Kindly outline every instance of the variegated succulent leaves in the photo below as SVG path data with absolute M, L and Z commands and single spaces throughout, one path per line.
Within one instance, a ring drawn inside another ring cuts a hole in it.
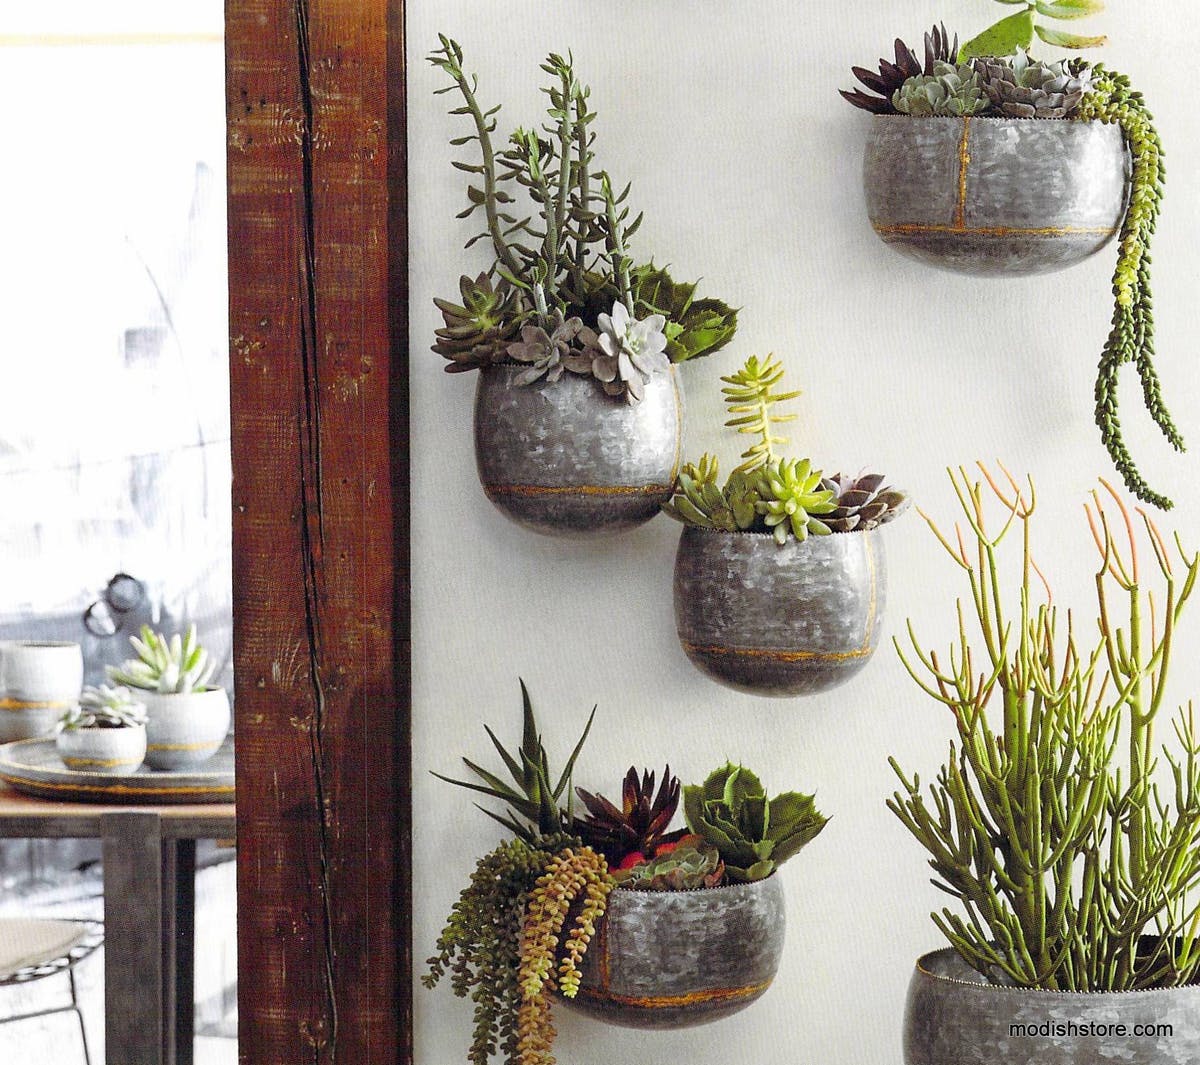
M 478 79 L 462 70 L 463 48 L 444 35 L 429 61 L 446 73 L 453 83 L 438 92 L 458 92 L 463 102 L 450 113 L 470 119 L 471 132 L 452 141 L 455 146 L 476 143 L 480 161 L 455 161 L 453 165 L 470 176 L 468 203 L 460 219 L 483 213 L 486 225 L 467 245 L 489 240 L 495 257 L 491 267 L 473 280 L 465 275 L 460 282 L 460 302 L 434 300 L 444 319 L 432 349 L 448 360 L 447 372 L 459 372 L 511 361 L 524 367 L 516 377 L 517 384 L 554 383 L 566 372 L 594 377 L 608 394 L 634 404 L 641 399 L 647 380 L 676 363 L 715 352 L 731 340 L 737 328 L 737 311 L 716 299 L 694 300 L 695 285 L 675 282 L 664 269 L 633 260 L 628 246 L 643 216 L 630 217 L 628 186 L 617 192 L 607 173 L 595 166 L 590 90 L 575 75 L 572 58 L 551 53 L 540 68 L 551 77 L 547 121 L 536 130 L 517 128 L 504 149 L 493 143 L 500 106 L 484 110 L 476 95 Z
M 770 532 L 781 545 L 793 538 L 801 542 L 811 535 L 870 530 L 897 517 L 909 505 L 907 493 L 885 486 L 882 475 L 865 473 L 852 478 L 837 474 L 828 478 L 807 459 L 791 460 L 777 456 L 775 446 L 788 443 L 776 427 L 794 419 L 796 415 L 780 413 L 776 407 L 801 393 L 777 391 L 785 370 L 772 355 L 762 360 L 752 355 L 737 373 L 722 378 L 725 403 L 731 416 L 724 424 L 756 439 L 742 454 L 743 462 L 721 486 L 717 458 L 706 452 L 696 464 L 686 464 L 679 473 L 673 496 L 662 509 L 685 524 L 727 532 Z

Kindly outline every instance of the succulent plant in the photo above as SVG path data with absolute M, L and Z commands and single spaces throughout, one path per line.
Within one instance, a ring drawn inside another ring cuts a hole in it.
M 612 873 L 618 886 L 628 889 L 659 891 L 694 890 L 719 886 L 725 877 L 725 867 L 718 849 L 696 834 L 687 834 L 675 842 L 659 848 L 658 854 L 646 861 Z
M 731 882 L 748 882 L 765 878 L 819 834 L 828 821 L 815 808 L 814 797 L 792 792 L 783 793 L 768 800 L 759 778 L 745 767 L 728 764 L 710 774 L 703 784 L 684 787 L 685 814 L 689 830 L 717 848 L 725 865 L 727 879 Z
M 633 318 L 625 304 L 618 301 L 613 305 L 611 314 L 602 313 L 598 316 L 597 347 L 592 353 L 591 372 L 609 395 L 624 396 L 629 403 L 635 403 L 643 399 L 645 382 L 654 374 L 669 370 L 670 362 L 665 353 L 667 340 L 664 331 L 666 320 L 662 314 L 652 314 L 640 321 Z
M 478 806 L 484 813 L 511 831 L 520 839 L 531 844 L 539 844 L 544 837 L 551 837 L 564 831 L 573 819 L 573 805 L 570 787 L 573 767 L 590 731 L 595 713 L 594 707 L 582 733 L 556 782 L 550 771 L 547 753 L 542 743 L 528 690 L 522 679 L 520 683 L 523 706 L 523 733 L 520 747 L 515 755 L 508 752 L 488 725 L 483 727 L 516 785 L 515 789 L 499 777 L 464 757 L 463 762 L 483 783 L 457 780 L 432 772 L 439 779 L 503 801 L 510 809 L 505 817 Z M 566 808 L 560 808 L 559 801 L 566 793 Z
M 564 320 L 561 311 L 556 309 L 549 323 L 550 331 L 534 323 L 528 323 L 521 327 L 520 341 L 508 345 L 506 350 L 509 357 L 519 362 L 531 364 L 514 378 L 517 385 L 528 385 L 543 377 L 552 382 L 559 379 L 573 357 L 582 357 L 576 349 L 576 341 L 584 349 L 595 346 L 596 336 L 577 316 Z
M 964 62 L 974 57 L 1012 55 L 1019 49 L 1029 49 L 1035 35 L 1048 45 L 1072 49 L 1097 47 L 1106 43 L 1106 37 L 1074 34 L 1059 30 L 1038 21 L 1039 16 L 1059 20 L 1077 20 L 1102 10 L 1105 0 L 995 0 L 1010 8 L 1014 6 L 1023 8 L 1015 13 L 1004 16 L 975 37 L 965 42 L 959 51 L 958 60 Z
M 896 112 L 893 102 L 893 96 L 907 80 L 918 75 L 932 75 L 936 63 L 950 63 L 956 61 L 958 50 L 957 34 L 951 41 L 943 23 L 924 34 L 925 62 L 921 63 L 912 49 L 900 38 L 895 41 L 895 63 L 880 58 L 878 74 L 861 67 L 852 67 L 852 74 L 876 96 L 857 89 L 853 91 L 839 90 L 840 94 L 853 105 L 876 114 L 891 114 Z
M 940 116 L 971 116 L 989 110 L 990 101 L 983 89 L 983 79 L 970 63 L 958 65 L 938 62 L 930 75 L 918 75 L 908 79 L 893 95 L 893 105 L 898 112 L 915 117 Z
M 146 722 L 146 709 L 144 705 L 136 701 L 129 689 L 122 686 L 113 687 L 102 685 L 84 687 L 78 705 L 69 708 L 60 719 L 59 728 L 64 731 L 74 731 L 81 728 L 114 728 L 143 726 Z
M 192 624 L 184 637 L 177 633 L 168 638 L 143 624 L 139 636 L 130 636 L 130 642 L 139 658 L 126 660 L 120 667 L 106 666 L 107 677 L 118 685 L 163 693 L 186 693 L 203 691 L 210 680 L 216 664 L 197 640 L 196 627 Z
M 722 376 L 724 401 L 732 417 L 725 422 L 726 427 L 735 428 L 741 434 L 752 435 L 758 438 L 741 456 L 744 461 L 734 472 L 747 472 L 756 470 L 774 461 L 773 445 L 786 443 L 788 438 L 774 434 L 774 426 L 795 420 L 795 413 L 781 414 L 775 412 L 776 405 L 797 398 L 801 391 L 781 392 L 772 391 L 785 375 L 782 365 L 771 354 L 761 361 L 752 354 L 741 369 L 731 375 Z
M 1059 119 L 1069 117 L 1076 112 L 1084 96 L 1091 89 L 1091 67 L 1081 59 L 1052 62 L 1033 60 L 1023 49 L 1019 49 L 1013 57 L 982 57 L 974 60 L 974 68 L 982 78 L 984 90 L 992 104 L 1003 114 L 1010 117 Z
M 834 509 L 823 515 L 821 521 L 836 533 L 858 530 L 865 531 L 890 522 L 907 508 L 910 501 L 906 492 L 882 486 L 885 478 L 879 474 L 861 474 L 853 478 L 838 473 L 822 479 L 822 486 L 833 492 Z
M 559 364 L 538 338 L 516 341 L 517 330 L 529 317 L 550 338 L 555 331 L 555 312 L 611 337 L 612 346 L 566 368 L 596 375 L 609 393 L 637 403 L 645 376 L 664 365 L 712 353 L 729 342 L 737 328 L 737 312 L 717 299 L 694 300 L 696 284 L 676 283 L 662 268 L 635 263 L 628 245 L 641 224 L 642 214 L 630 217 L 628 185 L 616 192 L 608 173 L 596 166 L 590 89 L 577 78 L 570 55 L 549 54 L 540 69 L 550 76 L 548 122 L 538 128 L 518 128 L 502 148 L 495 141 L 500 106 L 487 108 L 477 99 L 478 78 L 463 69 L 463 50 L 457 42 L 440 34 L 439 47 L 427 58 L 451 80 L 440 92 L 457 92 L 462 102 L 450 114 L 469 118 L 470 132 L 452 141 L 455 146 L 477 144 L 477 161 L 455 160 L 453 166 L 469 176 L 466 207 L 458 217 L 484 216 L 487 224 L 466 243 L 489 241 L 496 258 L 487 276 L 464 284 L 462 305 L 438 300 L 446 320 L 434 349 L 449 359 L 452 373 L 503 360 L 511 343 L 521 343 L 531 367 L 548 377 Z M 621 324 L 613 302 L 620 303 L 630 322 Z M 493 290 L 487 277 L 494 274 L 502 280 Z M 576 357 L 589 346 L 576 343 Z M 649 320 L 655 328 L 637 329 Z
M 618 868 L 629 855 L 636 853 L 644 859 L 655 855 L 662 844 L 669 843 L 683 835 L 682 829 L 670 834 L 667 830 L 677 810 L 680 794 L 680 783 L 667 765 L 655 794 L 655 772 L 646 770 L 639 776 L 635 767 L 630 767 L 623 781 L 620 809 L 603 796 L 576 787 L 576 793 L 588 812 L 588 816 L 573 823 L 570 829 L 587 844 L 604 854 L 611 868 Z
M 495 286 L 487 274 L 482 273 L 474 279 L 464 275 L 459 278 L 461 305 L 436 297 L 434 301 L 444 318 L 444 326 L 436 330 L 437 339 L 432 350 L 450 361 L 444 368 L 451 373 L 464 372 L 503 361 L 523 319 L 527 313 L 521 294 L 502 278 Z
M 828 535 L 832 529 L 818 517 L 834 510 L 833 491 L 823 486 L 821 471 L 812 469 L 809 459 L 798 460 L 782 460 L 760 472 L 759 493 L 761 498 L 756 507 L 769 529 L 773 530 L 776 541 L 783 545 L 790 534 L 803 543 L 809 534 Z
M 663 507 L 664 511 L 679 521 L 705 528 L 733 531 L 736 527 L 733 513 L 726 498 L 726 493 L 718 483 L 719 467 L 716 457 L 705 453 L 697 464 L 686 463 L 678 472 L 674 496 Z

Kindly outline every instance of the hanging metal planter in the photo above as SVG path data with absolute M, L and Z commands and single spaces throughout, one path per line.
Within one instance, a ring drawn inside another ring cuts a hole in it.
M 582 964 L 582 979 L 576 999 L 559 999 L 572 1008 L 620 1026 L 653 1029 L 673 1029 L 709 1023 L 742 1010 L 766 993 L 779 967 L 785 937 L 785 911 L 783 891 L 778 874 L 759 881 L 691 891 L 654 891 L 618 889 L 611 893 L 606 912 Z
M 886 592 L 886 573 L 882 541 L 877 531 L 856 531 L 778 543 L 770 534 L 721 532 L 688 526 L 681 535 L 675 563 L 674 600 L 677 632 L 685 653 L 698 669 L 726 686 L 753 694 L 785 697 L 812 694 L 840 685 L 860 671 L 877 648 Z
M 1200 988 L 1193 986 L 1135 991 L 1080 993 L 1029 989 L 990 985 L 949 947 L 924 956 L 918 962 L 909 985 L 904 1030 L 904 1065 L 1008 1065 L 1013 1062 L 1035 1062 L 1039 1065 L 1173 1065 L 1200 1061 Z
M 1019 276 L 1056 271 L 1073 265 L 1102 250 L 1118 234 L 1126 209 L 1131 163 L 1120 126 L 1093 122 L 995 117 L 914 117 L 903 115 L 874 116 L 866 148 L 863 171 L 868 214 L 876 233 L 886 243 L 914 259 L 952 271 L 980 275 Z
M 682 428 L 682 404 L 673 367 L 647 381 L 643 400 L 633 405 L 605 393 L 597 380 L 572 374 L 523 386 L 513 382 L 523 367 L 501 364 L 481 369 L 476 393 L 474 424 L 476 458 L 480 481 L 489 499 L 509 518 L 538 532 L 561 537 L 596 536 L 631 528 L 652 519 L 672 493 L 679 462 Z

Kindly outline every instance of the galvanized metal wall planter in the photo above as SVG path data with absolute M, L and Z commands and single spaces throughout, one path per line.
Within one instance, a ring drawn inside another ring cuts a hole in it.
M 594 379 L 567 373 L 554 383 L 544 380 L 522 387 L 512 381 L 525 367 L 502 364 L 481 369 L 476 393 L 474 426 L 477 468 L 486 495 L 507 517 L 537 532 L 570 537 L 601 535 L 633 527 L 652 519 L 672 493 L 679 461 L 682 426 L 682 403 L 673 368 L 649 378 L 642 401 L 633 405 L 606 394 Z
M 714 1021 L 744 1009 L 766 991 L 778 970 L 785 938 L 785 906 L 780 878 L 775 874 L 761 881 L 693 891 L 664 892 L 617 889 L 611 893 L 606 914 L 583 961 L 581 986 L 575 1000 L 560 999 L 565 1005 L 620 1026 L 654 1029 L 689 1027 Z
M 1018 276 L 1055 271 L 1073 265 L 1101 250 L 1117 234 L 1124 215 L 1131 164 L 1120 127 L 1094 122 L 992 117 L 920 117 L 880 115 L 873 118 L 864 160 L 864 184 L 870 221 L 882 240 L 908 256 L 952 271 L 983 275 Z
M 904 1060 L 907 1065 L 1105 1065 L 1191 1065 L 1200 1060 L 1200 987 L 1109 993 L 1073 993 L 990 986 L 949 947 L 924 956 L 918 962 L 909 986 L 904 1031 Z M 1157 1035 L 1133 1035 L 1157 1025 Z M 1124 1025 L 1124 1035 L 1117 1034 L 1116 1025 Z
M 754 694 L 785 697 L 816 693 L 843 683 L 862 669 L 877 647 L 887 588 L 883 546 L 878 531 L 840 533 L 778 544 L 770 534 L 721 532 L 688 526 L 681 536 L 675 563 L 674 600 L 677 631 L 685 653 L 701 671 L 729 687 Z

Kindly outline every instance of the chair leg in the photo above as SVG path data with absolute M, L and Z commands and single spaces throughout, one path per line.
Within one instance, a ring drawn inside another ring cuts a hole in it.
M 74 971 L 73 967 L 68 969 L 72 1009 L 76 1016 L 79 1023 L 84 1056 L 84 1065 L 91 1065 L 91 1060 L 84 1018 L 78 1003 L 77 989 Z

